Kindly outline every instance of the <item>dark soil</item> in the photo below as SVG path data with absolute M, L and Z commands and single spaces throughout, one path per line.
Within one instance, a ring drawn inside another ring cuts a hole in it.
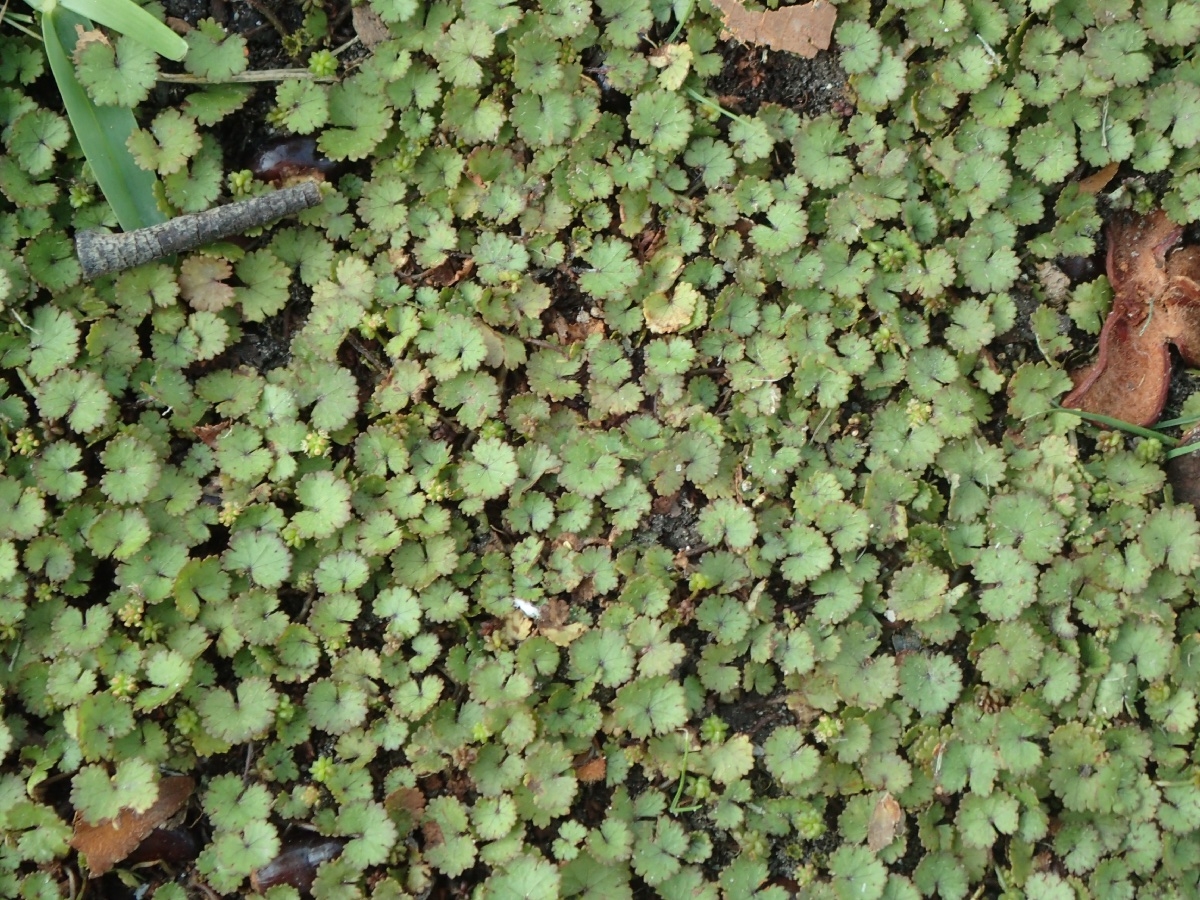
M 723 107 L 737 113 L 755 113 L 763 103 L 774 103 L 791 109 L 803 115 L 817 116 L 827 112 L 846 115 L 853 111 L 849 98 L 846 77 L 839 65 L 835 51 L 823 51 L 811 60 L 789 53 L 727 42 L 721 47 L 725 66 L 722 72 L 709 83 L 709 89 L 716 94 Z

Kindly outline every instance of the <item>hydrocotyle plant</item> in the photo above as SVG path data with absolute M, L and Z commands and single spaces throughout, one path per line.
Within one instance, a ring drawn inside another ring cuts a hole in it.
M 73 57 L 90 42 L 97 45 L 89 54 L 121 54 L 121 68 L 153 67 L 153 53 L 178 61 L 186 55 L 188 44 L 133 0 L 26 0 L 39 13 L 44 49 L 75 135 L 101 189 L 123 229 L 128 231 L 161 223 L 166 217 L 158 206 L 155 174 L 138 166 L 126 144 L 138 128 L 131 109 L 117 101 L 119 89 L 114 83 L 96 100 L 96 86 L 89 90 L 81 81 Z M 93 20 L 126 35 L 115 50 L 93 24 Z M 127 78 L 129 73 L 113 67 L 106 76 L 112 82 Z

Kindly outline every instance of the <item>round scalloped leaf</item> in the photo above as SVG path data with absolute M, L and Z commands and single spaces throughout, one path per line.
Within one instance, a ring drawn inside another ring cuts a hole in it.
M 186 39 L 189 45 L 189 51 L 184 59 L 184 65 L 188 72 L 215 83 L 228 81 L 232 76 L 244 72 L 249 64 L 245 37 L 239 34 L 228 34 L 213 18 L 206 18 L 197 23 L 197 27 L 188 32 Z
M 658 90 L 639 93 L 632 102 L 627 122 L 631 136 L 651 149 L 668 157 L 680 151 L 686 146 L 692 130 L 693 116 L 685 99 L 679 94 Z
M 219 688 L 206 689 L 195 705 L 205 731 L 211 736 L 230 744 L 239 744 L 261 737 L 270 727 L 274 720 L 274 711 L 278 703 L 278 695 L 267 679 L 260 677 L 251 677 L 244 680 L 238 685 L 236 698 L 227 690 Z
M 81 433 L 94 431 L 103 424 L 113 403 L 96 372 L 85 371 L 63 370 L 36 387 L 37 408 L 44 419 L 65 419 L 72 430 Z
M 155 450 L 129 435 L 120 435 L 110 440 L 100 456 L 106 470 L 101 479 L 101 489 L 114 503 L 137 504 L 144 500 L 159 479 L 161 468 Z
M 276 106 L 272 113 L 272 119 L 296 134 L 309 134 L 327 123 L 329 116 L 329 101 L 328 88 L 324 85 L 302 79 L 289 79 L 280 83 L 276 90 Z
M 230 539 L 229 548 L 223 556 L 223 565 L 226 570 L 245 573 L 255 584 L 268 589 L 280 586 L 291 572 L 292 560 L 290 551 L 280 536 L 271 531 L 246 529 L 235 533 Z
M 868 71 L 878 63 L 881 57 L 882 41 L 878 33 L 867 21 L 849 20 L 838 25 L 835 35 L 840 52 L 840 59 L 843 70 L 849 75 L 860 74 Z
M 816 748 L 808 744 L 800 730 L 793 726 L 783 726 L 776 729 L 763 745 L 765 765 L 774 778 L 784 786 L 798 785 L 811 779 L 817 774 L 820 766 L 820 754 Z
M 688 719 L 687 697 L 681 684 L 665 676 L 640 679 L 623 687 L 618 691 L 614 704 L 616 723 L 627 730 L 635 738 L 645 738 L 655 734 L 667 734 L 680 728 Z
M 962 686 L 962 671 L 951 657 L 941 653 L 929 655 L 921 653 L 906 654 L 900 665 L 899 676 L 900 697 L 921 716 L 939 716 L 952 706 L 958 697 Z
M 330 734 L 345 734 L 363 723 L 367 714 L 367 694 L 357 685 L 343 683 L 324 678 L 311 683 L 305 695 L 304 706 L 312 726 Z
M 570 95 L 564 92 L 555 92 L 544 94 L 536 94 L 528 92 L 520 92 L 514 97 L 510 119 L 524 142 L 536 147 L 548 147 L 566 142 L 577 119 Z
M 307 507 L 292 518 L 292 525 L 299 536 L 307 538 L 323 538 L 332 535 L 349 521 L 351 513 L 350 504 L 351 490 L 348 484 L 331 472 L 323 471 L 306 474 L 296 485 L 296 498 Z
M 1072 172 L 1077 164 L 1076 148 L 1073 133 L 1062 130 L 1056 123 L 1048 121 L 1020 131 L 1014 149 L 1014 158 L 1017 164 L 1032 174 L 1035 179 L 1044 184 L 1054 184 L 1061 181 Z
M 115 49 L 106 41 L 91 41 L 75 52 L 76 72 L 79 81 L 98 105 L 133 107 L 145 101 L 156 82 L 158 74 L 156 54 L 144 44 L 128 36 L 117 36 Z
M 49 170 L 54 162 L 56 152 L 64 148 L 70 139 L 70 132 L 66 119 L 50 110 L 37 108 L 21 116 L 6 129 L 5 145 L 23 170 L 30 175 L 37 176 Z

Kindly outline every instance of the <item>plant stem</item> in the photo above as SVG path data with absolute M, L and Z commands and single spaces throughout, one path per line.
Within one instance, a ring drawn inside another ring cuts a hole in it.
M 159 73 L 156 80 L 163 82 L 186 84 L 244 83 L 292 80 L 310 80 L 322 83 L 336 83 L 339 79 L 335 76 L 318 76 L 305 69 L 269 69 L 245 72 L 233 75 L 216 82 L 204 77 L 186 73 Z

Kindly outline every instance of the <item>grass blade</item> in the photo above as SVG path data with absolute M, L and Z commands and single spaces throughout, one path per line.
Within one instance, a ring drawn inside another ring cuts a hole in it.
M 1200 416 L 1187 416 L 1158 422 L 1156 426 L 1158 429 L 1192 425 L 1200 421 Z
M 1146 438 L 1157 440 L 1169 447 L 1174 447 L 1179 443 L 1176 439 L 1157 431 L 1136 425 L 1104 415 L 1086 412 L 1071 408 L 1057 406 L 1051 411 L 1073 414 L 1085 420 Z

